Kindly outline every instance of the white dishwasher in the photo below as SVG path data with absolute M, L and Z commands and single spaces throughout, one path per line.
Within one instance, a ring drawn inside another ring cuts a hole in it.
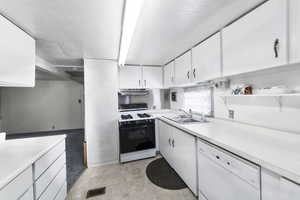
M 260 189 L 260 167 L 238 157 L 217 147 L 211 145 L 198 139 L 198 175 L 199 199 L 202 200 L 261 200 Z

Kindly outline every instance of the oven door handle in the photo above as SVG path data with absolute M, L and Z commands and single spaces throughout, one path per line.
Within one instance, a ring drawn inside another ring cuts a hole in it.
M 127 127 L 120 127 L 121 130 L 125 130 L 134 129 L 146 129 L 149 127 L 146 125 L 144 125 L 142 126 Z

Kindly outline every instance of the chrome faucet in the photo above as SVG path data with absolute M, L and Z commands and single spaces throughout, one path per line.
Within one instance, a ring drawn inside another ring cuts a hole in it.
M 180 111 L 185 113 L 188 117 L 192 118 L 192 111 L 193 110 L 189 109 L 189 112 L 188 112 L 183 109 L 177 109 Z

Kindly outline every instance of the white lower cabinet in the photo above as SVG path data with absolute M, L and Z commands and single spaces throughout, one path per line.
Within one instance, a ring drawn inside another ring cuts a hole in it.
M 159 121 L 159 132 L 160 138 L 159 136 L 160 151 L 162 155 L 168 162 L 195 195 L 199 194 L 198 193 L 197 186 L 197 173 L 196 150 L 196 139 L 195 137 L 172 126 L 162 121 Z
M 62 141 L 47 152 L 37 160 L 29 167 L 22 172 L 8 184 L 2 188 L 0 188 L 0 200 L 61 200 L 65 199 L 67 194 L 66 185 L 66 164 L 65 145 L 65 141 Z
M 261 176 L 262 184 L 262 200 L 299 200 L 300 198 L 300 185 L 292 182 L 276 174 L 265 169 L 262 169 L 262 178 Z

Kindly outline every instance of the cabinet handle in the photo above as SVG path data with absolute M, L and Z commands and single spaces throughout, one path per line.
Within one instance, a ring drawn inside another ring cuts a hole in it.
M 147 85 L 146 83 L 147 83 L 145 79 L 144 81 L 144 85 L 146 89 Z
M 175 144 L 174 139 L 172 141 L 172 146 L 174 149 Z
M 218 159 L 220 159 L 220 157 L 218 156 L 215 157 Z
M 227 165 L 231 165 L 231 163 L 229 162 L 227 162 Z
M 170 147 L 171 145 L 171 138 L 169 138 L 168 140 Z
M 190 71 L 188 71 L 187 74 L 187 78 L 190 79 Z
M 274 47 L 275 58 L 278 58 L 279 54 L 279 43 L 280 43 L 278 38 L 277 39 L 276 38 L 274 42 L 274 46 L 273 49 Z
M 139 86 L 141 86 L 141 80 L 139 80 Z
M 196 73 L 196 68 L 193 69 L 193 75 L 195 79 L 196 77 L 196 75 L 195 71 Z

